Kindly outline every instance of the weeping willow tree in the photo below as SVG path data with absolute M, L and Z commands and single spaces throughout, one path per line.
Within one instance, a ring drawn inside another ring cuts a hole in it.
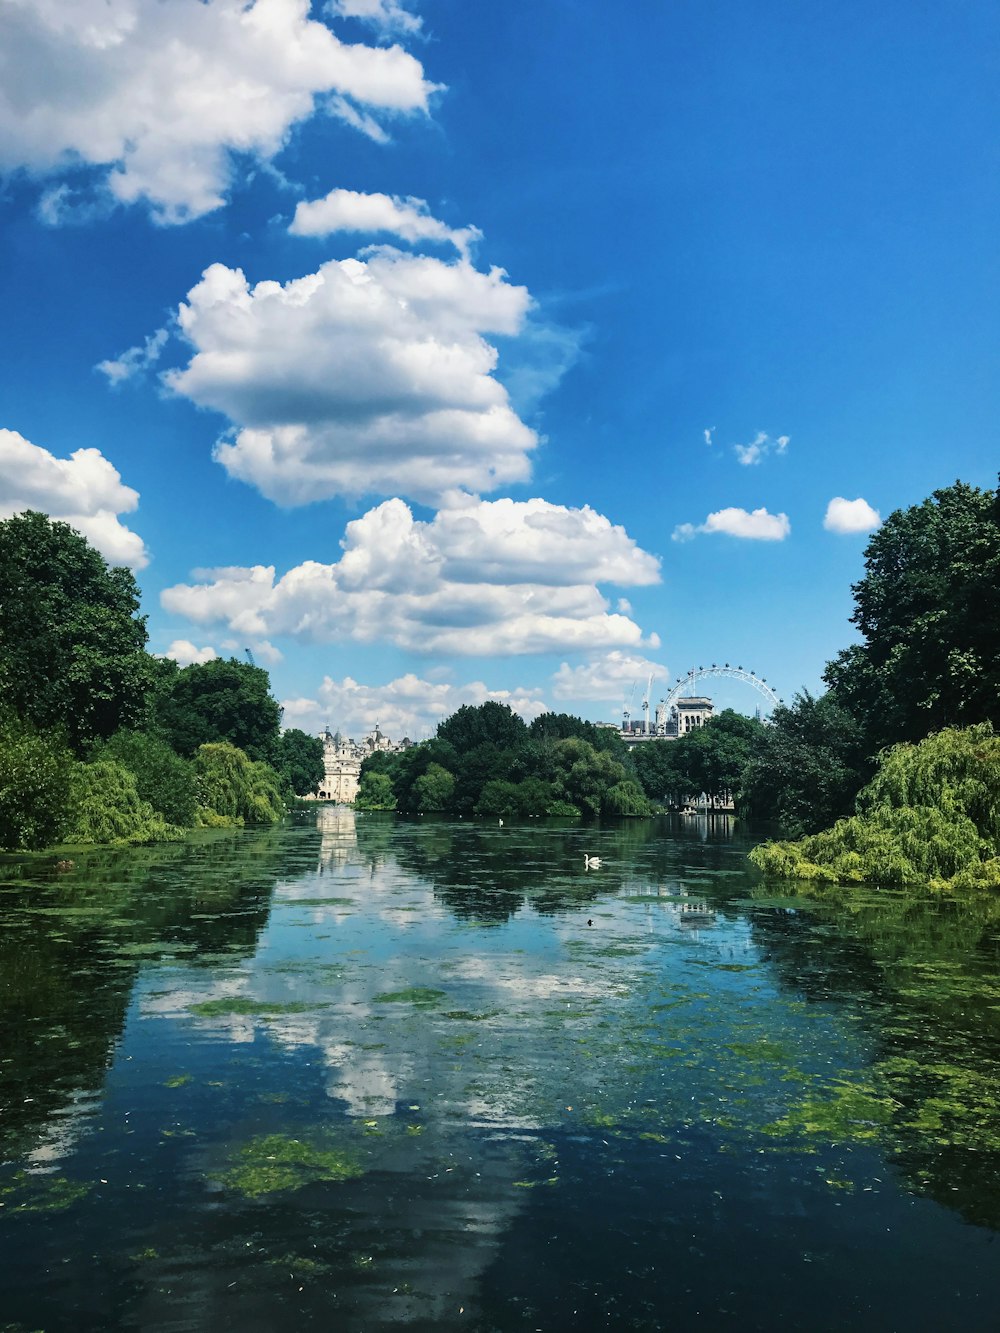
M 183 834 L 181 829 L 167 823 L 163 816 L 140 796 L 135 775 L 122 764 L 110 759 L 103 759 L 90 764 L 77 764 L 73 769 L 70 783 L 72 795 L 73 817 L 67 839 L 70 843 L 120 845 L 156 842 L 180 838 Z
M 856 815 L 838 821 L 832 828 L 794 842 L 771 842 L 756 848 L 749 857 L 769 878 L 799 879 L 846 883 L 866 882 L 893 886 L 926 883 L 935 888 L 1000 887 L 1000 739 L 988 722 L 964 729 L 945 729 L 916 744 L 900 744 L 883 753 L 874 779 L 859 795 Z
M 285 812 L 279 776 L 268 764 L 250 759 L 242 750 L 227 741 L 202 744 L 195 753 L 194 761 L 199 798 L 197 821 L 204 826 L 236 825 L 277 822 Z

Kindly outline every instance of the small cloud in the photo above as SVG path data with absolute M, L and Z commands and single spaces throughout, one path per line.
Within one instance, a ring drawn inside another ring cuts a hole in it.
M 336 187 L 320 200 L 298 202 L 289 230 L 292 235 L 323 237 L 339 232 L 360 233 L 389 233 L 409 243 L 424 241 L 451 243 L 467 259 L 471 243 L 483 237 L 475 226 L 454 229 L 433 216 L 424 200 L 411 197 L 405 199 L 380 193 L 364 193 Z
M 179 639 L 173 641 L 164 653 L 159 656 L 174 659 L 182 668 L 194 664 L 202 664 L 215 659 L 220 655 L 210 646 L 199 648 L 189 640 Z
M 741 465 L 749 466 L 758 464 L 771 453 L 780 456 L 785 453 L 790 442 L 790 436 L 782 435 L 772 441 L 766 432 L 758 432 L 754 440 L 748 444 L 736 444 L 732 447 Z
M 677 526 L 671 536 L 674 541 L 682 542 L 690 540 L 699 534 L 714 534 L 719 533 L 747 540 L 780 541 L 785 539 L 791 532 L 790 521 L 785 513 L 773 515 L 763 507 L 749 512 L 742 508 L 730 507 L 710 514 L 703 524 L 697 525 L 686 523 Z
M 170 336 L 168 328 L 161 328 L 146 338 L 142 345 L 132 347 L 115 359 L 104 360 L 94 368 L 106 375 L 111 385 L 115 387 L 152 367 L 158 360 Z
M 713 438 L 716 427 L 714 427 L 704 429 L 703 434 L 705 445 L 712 446 L 714 442 Z
M 850 534 L 870 532 L 880 527 L 882 522 L 880 513 L 861 497 L 851 501 L 839 496 L 831 499 L 827 507 L 823 525 L 826 530 L 840 534 Z
M 330 0 L 329 9 L 334 16 L 359 20 L 379 29 L 385 35 L 396 33 L 401 35 L 414 36 L 419 35 L 423 20 L 410 12 L 397 0 Z

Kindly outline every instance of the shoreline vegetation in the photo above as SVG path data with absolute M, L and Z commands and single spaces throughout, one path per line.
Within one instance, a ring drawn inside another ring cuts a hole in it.
M 803 691 L 765 722 L 725 710 L 681 738 L 627 749 L 618 731 L 565 713 L 545 713 L 527 724 L 505 704 L 465 706 L 439 724 L 435 737 L 401 752 L 372 754 L 362 765 L 356 809 L 463 818 L 649 818 L 697 793 L 734 800 L 738 817 L 775 824 L 783 839 L 759 844 L 749 857 L 767 880 L 957 891 L 1000 888 L 1000 674 L 1000 493 L 957 483 L 909 509 L 895 511 L 869 541 L 851 619 L 861 639 L 826 666 L 822 696 Z M 323 773 L 323 744 L 295 728 L 283 732 L 268 673 L 251 662 L 218 659 L 184 668 L 148 654 L 138 589 L 129 570 L 114 569 L 71 527 L 30 511 L 0 523 L 0 850 L 30 850 L 68 845 L 123 845 L 180 839 L 190 830 L 272 823 L 318 785 Z

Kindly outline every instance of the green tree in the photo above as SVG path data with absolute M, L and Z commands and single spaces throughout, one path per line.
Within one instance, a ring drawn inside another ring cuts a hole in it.
M 161 734 L 179 754 L 192 757 L 201 745 L 227 742 L 241 750 L 252 760 L 273 763 L 279 754 L 280 707 L 270 693 L 270 680 L 266 670 L 234 659 L 215 659 L 202 664 L 194 664 L 161 677 L 156 705 L 156 721 Z
M 575 737 L 586 741 L 596 750 L 609 752 L 621 759 L 626 749 L 616 727 L 602 726 L 567 713 L 544 712 L 532 720 L 528 727 L 528 734 L 534 740 L 541 742 L 551 742 Z
M 176 754 L 165 741 L 143 732 L 120 731 L 101 748 L 97 757 L 112 760 L 126 767 L 133 775 L 139 799 L 149 803 L 169 824 L 186 827 L 195 825 L 198 794 L 195 772 L 191 762 Z
M 860 724 L 831 692 L 817 698 L 806 691 L 796 695 L 791 706 L 779 706 L 756 739 L 741 780 L 739 807 L 742 816 L 776 821 L 785 833 L 795 836 L 818 831 L 851 812 L 858 792 L 871 775 L 873 766 L 867 756 L 868 745 Z
M 438 725 L 437 737 L 451 744 L 458 753 L 463 754 L 481 745 L 490 744 L 500 749 L 514 749 L 525 743 L 528 733 L 525 723 L 509 706 L 493 701 L 488 701 L 478 706 L 464 705 Z
M 883 745 L 903 740 L 914 741 L 944 726 L 962 726 L 984 721 L 1000 724 L 1000 491 L 986 491 L 958 482 L 915 506 L 894 512 L 872 537 L 865 551 L 866 576 L 853 588 L 856 606 L 852 618 L 864 641 L 845 650 L 826 668 L 825 679 L 837 699 L 862 723 L 873 753 Z
M 366 810 L 394 810 L 396 806 L 396 799 L 391 779 L 386 772 L 368 770 L 361 773 L 358 793 L 354 803 L 356 808 Z
M 295 795 L 302 796 L 315 792 L 324 776 L 324 756 L 323 743 L 318 737 L 312 736 L 297 728 L 290 728 L 282 732 L 277 743 L 275 767 Z
M 627 779 L 625 767 L 606 752 L 598 752 L 586 741 L 576 738 L 569 738 L 555 744 L 553 751 L 558 774 L 552 788 L 555 799 L 573 805 L 579 813 L 589 817 L 600 816 L 608 790 Z
M 71 816 L 71 778 L 76 762 L 60 737 L 51 733 L 40 733 L 8 710 L 0 713 L 0 848 L 9 849 L 37 850 L 61 841 L 65 836 Z
M 432 762 L 421 776 L 414 783 L 413 792 L 416 808 L 419 813 L 431 813 L 442 812 L 448 808 L 455 786 L 455 779 L 453 774 L 439 764 Z
M 60 728 L 78 754 L 123 726 L 133 725 L 141 717 L 151 677 L 150 660 L 145 652 L 146 635 L 145 618 L 139 615 L 139 592 L 130 570 L 112 567 L 77 531 L 40 513 L 30 511 L 0 522 L 0 701 L 43 730 Z
M 285 812 L 280 780 L 276 772 L 266 763 L 253 761 L 241 750 L 228 742 L 201 744 L 194 757 L 199 793 L 199 822 L 210 824 L 275 823 Z
M 73 817 L 68 837 L 71 842 L 107 845 L 123 845 L 156 842 L 180 838 L 182 830 L 170 824 L 139 795 L 135 776 L 125 765 L 111 759 L 102 758 L 91 763 L 77 763 L 72 771 Z

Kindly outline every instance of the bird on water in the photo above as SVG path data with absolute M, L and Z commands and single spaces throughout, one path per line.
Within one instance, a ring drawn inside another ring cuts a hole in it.
M 602 862 L 600 856 L 591 856 L 585 853 L 584 857 L 585 865 L 585 869 L 600 868 Z

